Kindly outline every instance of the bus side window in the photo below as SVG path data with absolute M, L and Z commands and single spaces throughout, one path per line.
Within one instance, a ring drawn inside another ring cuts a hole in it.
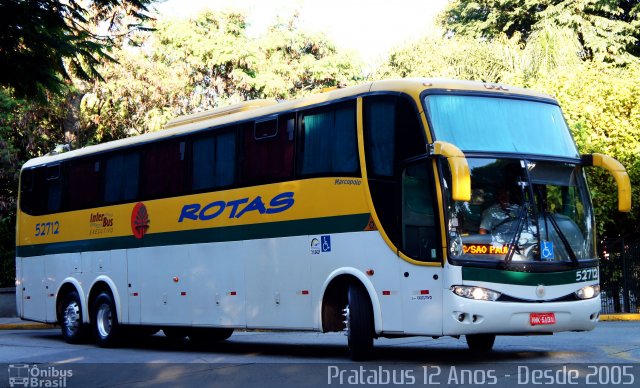
M 22 173 L 20 183 L 21 186 L 20 191 L 20 209 L 28 214 L 34 215 L 39 214 L 41 210 L 39 206 L 38 190 L 36 190 L 38 177 L 38 171 L 42 173 L 43 168 L 31 168 L 33 169 L 23 170 Z
M 48 188 L 47 209 L 48 213 L 54 213 L 60 211 L 61 207 L 62 199 L 61 167 L 60 163 L 55 165 L 47 166 L 46 169 L 46 179 Z
M 102 199 L 102 191 L 100 182 L 101 176 L 101 161 L 94 159 L 80 159 L 69 162 L 68 167 L 68 188 L 67 203 L 70 210 L 84 209 L 97 206 L 99 205 Z
M 151 144 L 145 147 L 142 153 L 140 188 L 140 194 L 143 199 L 148 199 L 177 196 L 184 191 L 185 161 L 185 140 L 170 140 Z
M 397 166 L 402 160 L 426 153 L 426 143 L 416 110 L 409 99 L 394 95 L 371 96 L 364 99 L 364 122 L 365 154 L 367 166 L 369 188 L 375 209 L 384 230 L 396 247 L 401 246 L 399 224 L 398 187 Z
M 272 117 L 266 120 L 262 120 L 249 124 L 241 125 L 242 147 L 241 184 L 257 184 L 283 180 L 292 177 L 293 173 L 294 136 L 295 124 L 295 114 L 285 114 L 278 117 Z
M 330 175 L 342 174 L 353 175 L 358 173 L 358 161 L 356 127 L 356 114 L 354 101 L 342 104 L 305 111 L 300 115 L 301 137 L 299 142 L 298 171 L 301 175 Z
M 229 186 L 234 183 L 236 158 L 236 130 L 232 130 L 197 138 L 192 141 L 192 171 L 191 190 L 196 191 L 221 187 Z
M 405 167 L 402 176 L 402 250 L 409 256 L 420 261 L 438 261 L 437 254 L 436 222 L 432 182 L 429 160 L 423 160 Z
M 136 199 L 138 195 L 139 167 L 140 163 L 140 156 L 139 152 L 131 152 L 129 153 L 120 153 L 108 157 L 105 162 L 105 179 L 104 202 L 108 204 L 127 201 L 132 201 Z

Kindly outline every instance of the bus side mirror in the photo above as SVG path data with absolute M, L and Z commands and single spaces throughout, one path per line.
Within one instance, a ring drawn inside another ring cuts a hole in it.
M 607 155 L 596 153 L 592 154 L 582 155 L 582 161 L 584 166 L 595 166 L 604 168 L 613 176 L 616 182 L 618 190 L 618 210 L 621 212 L 630 212 L 631 208 L 631 187 L 629 177 L 623 165 L 615 159 Z
M 435 141 L 433 144 L 433 149 L 432 154 L 442 156 L 447 159 L 450 169 L 452 177 L 452 186 L 451 190 L 453 200 L 458 201 L 471 201 L 471 193 L 470 170 L 466 158 L 460 149 L 450 143 L 441 141 Z

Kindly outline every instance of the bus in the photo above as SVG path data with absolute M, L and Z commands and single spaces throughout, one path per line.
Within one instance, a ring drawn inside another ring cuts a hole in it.
M 360 360 L 370 356 L 375 338 L 413 336 L 464 336 L 471 351 L 490 351 L 497 335 L 529 335 L 592 330 L 599 319 L 600 303 L 594 215 L 584 171 L 593 166 L 607 169 L 617 182 L 619 211 L 631 210 L 630 181 L 622 164 L 603 154 L 580 155 L 555 98 L 538 92 L 490 83 L 427 79 L 379 80 L 354 87 L 341 87 L 292 101 L 256 100 L 173 119 L 162 131 L 31 159 L 21 169 L 17 231 L 16 276 L 18 313 L 22 319 L 59 324 L 65 341 L 77 343 L 92 335 L 99 346 L 116 346 L 127 333 L 163 333 L 199 343 L 225 340 L 237 329 L 303 330 L 346 333 L 350 358 Z

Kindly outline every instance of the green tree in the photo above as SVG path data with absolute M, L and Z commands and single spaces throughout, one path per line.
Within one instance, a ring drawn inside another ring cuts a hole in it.
M 591 62 L 587 62 L 579 66 L 558 71 L 552 76 L 538 79 L 534 88 L 553 95 L 559 100 L 576 142 L 582 153 L 598 152 L 613 156 L 623 164 L 630 176 L 632 184 L 632 212 L 628 214 L 617 212 L 616 182 L 604 171 L 599 169 L 587 169 L 598 228 L 599 235 L 613 235 L 630 233 L 637 230 L 636 226 L 640 218 L 640 143 L 640 66 L 634 65 L 622 69 Z
M 491 40 L 483 40 L 457 35 L 445 37 L 439 31 L 393 51 L 385 65 L 380 68 L 377 77 L 414 77 L 418 76 L 454 78 L 490 82 L 501 82 L 514 86 L 527 87 L 553 95 L 558 99 L 581 154 L 599 152 L 613 156 L 626 167 L 632 181 L 633 205 L 632 213 L 624 214 L 617 211 L 615 182 L 605 171 L 598 169 L 587 169 L 600 236 L 634 231 L 640 216 L 640 154 L 640 65 L 631 62 L 623 68 L 610 64 L 581 60 L 577 51 L 566 48 L 579 47 L 579 42 L 575 33 L 567 28 L 547 26 L 531 34 L 525 45 L 521 43 L 517 35 L 508 40 L 503 34 Z
M 636 59 L 640 54 L 640 2 L 635 0 L 462 0 L 453 0 L 441 16 L 441 22 L 445 28 L 455 33 L 476 38 L 491 39 L 502 34 L 512 37 L 518 34 L 522 42 L 526 42 L 531 34 L 547 25 L 566 27 L 575 32 L 581 46 L 581 54 L 584 58 L 621 64 L 625 64 Z
M 353 84 L 362 79 L 361 65 L 350 54 L 340 52 L 325 36 L 307 34 L 298 29 L 295 18 L 285 23 L 277 23 L 260 36 L 248 36 L 245 15 L 236 12 L 224 13 L 205 12 L 190 20 L 170 20 L 158 24 L 152 38 L 141 50 L 124 49 L 113 52 L 119 63 L 106 63 L 100 70 L 108 81 L 94 83 L 82 99 L 82 130 L 96 141 L 103 141 L 161 129 L 169 119 L 178 115 L 202 111 L 250 99 L 265 98 L 287 99 L 339 84 Z
M 17 97 L 37 98 L 43 101 L 46 97 L 45 91 L 60 93 L 71 83 L 72 77 L 82 80 L 102 79 L 96 68 L 102 60 L 112 60 L 107 51 L 119 40 L 131 36 L 132 31 L 148 29 L 142 24 L 150 19 L 147 8 L 151 0 L 94 0 L 90 1 L 70 0 L 0 0 L 0 85 L 10 88 Z
M 68 100 L 63 96 L 48 94 L 49 104 L 45 104 L 15 99 L 8 90 L 0 87 L 0 287 L 12 286 L 14 282 L 14 260 L 16 208 L 18 193 L 18 177 L 20 168 L 24 162 L 32 157 L 50 152 L 56 144 L 61 144 L 64 138 L 63 122 L 68 108 Z

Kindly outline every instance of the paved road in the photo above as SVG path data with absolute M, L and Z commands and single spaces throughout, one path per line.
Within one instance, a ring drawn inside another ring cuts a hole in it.
M 533 383 L 534 375 L 528 376 L 529 369 L 548 369 L 578 363 L 582 379 L 590 372 L 589 366 L 604 363 L 620 365 L 633 364 L 628 372 L 635 375 L 633 385 L 640 384 L 640 322 L 601 322 L 594 331 L 585 333 L 562 333 L 551 336 L 521 337 L 498 337 L 493 352 L 480 357 L 469 352 L 463 339 L 441 338 L 436 340 L 428 338 L 381 339 L 375 342 L 374 361 L 360 364 L 351 363 L 346 354 L 346 337 L 338 333 L 266 332 L 237 332 L 227 341 L 206 349 L 198 347 L 186 340 L 172 341 L 160 334 L 128 343 L 117 349 L 101 349 L 91 344 L 71 345 L 64 343 L 57 330 L 0 330 L 0 364 L 39 364 L 39 369 L 68 369 L 73 373 L 64 381 L 67 386 L 191 386 L 195 385 L 240 386 L 317 386 L 340 385 L 348 385 L 348 377 L 353 377 L 352 382 L 377 374 L 373 381 L 385 386 L 385 376 L 408 385 L 424 385 L 428 374 L 435 374 L 441 383 L 455 386 L 467 383 L 492 383 L 494 376 L 486 371 L 493 371 L 498 387 Z M 593 370 L 600 374 L 606 372 L 606 382 L 612 382 L 621 371 L 620 369 Z M 17 371 L 0 368 L 0 386 L 8 384 L 8 375 Z M 464 369 L 474 370 L 466 376 L 474 381 L 460 380 L 455 374 Z M 44 379 L 55 379 L 61 373 L 44 371 Z M 630 381 L 622 372 L 620 382 Z

